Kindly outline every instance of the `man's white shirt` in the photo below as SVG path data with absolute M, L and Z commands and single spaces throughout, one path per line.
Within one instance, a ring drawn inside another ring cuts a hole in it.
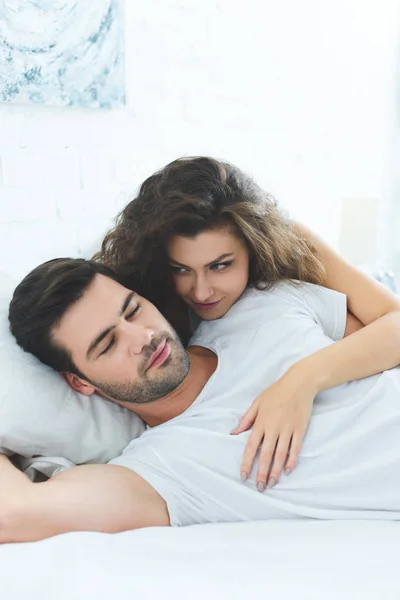
M 230 434 L 256 397 L 279 378 L 297 361 L 343 338 L 347 315 L 346 296 L 319 286 L 282 282 L 269 291 L 248 290 L 222 319 L 201 323 L 189 344 L 210 348 L 218 357 L 218 367 L 193 404 L 179 416 L 159 426 L 147 429 L 140 437 L 132 441 L 121 456 L 110 462 L 132 469 L 147 481 L 166 501 L 172 525 L 181 526 L 198 523 L 255 520 L 275 518 L 368 519 L 400 519 L 400 367 L 359 381 L 351 382 L 319 393 L 315 399 L 312 415 L 295 470 L 287 477 L 282 475 L 276 486 L 261 493 L 256 488 L 257 461 L 247 482 L 240 481 L 240 467 L 250 431 L 235 436 Z

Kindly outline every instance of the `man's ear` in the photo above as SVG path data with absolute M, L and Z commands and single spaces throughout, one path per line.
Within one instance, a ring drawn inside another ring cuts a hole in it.
M 96 389 L 93 385 L 80 378 L 76 375 L 68 372 L 63 372 L 61 374 L 73 390 L 84 395 L 90 396 L 95 393 Z

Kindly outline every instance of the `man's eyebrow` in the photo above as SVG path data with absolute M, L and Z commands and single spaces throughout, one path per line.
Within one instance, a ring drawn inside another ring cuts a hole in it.
M 120 316 L 122 316 L 125 312 L 129 305 L 131 301 L 136 294 L 135 292 L 130 292 L 127 296 L 123 304 L 120 312 Z
M 234 255 L 233 251 L 232 253 L 226 253 L 221 255 L 204 266 L 208 267 L 225 259 Z M 170 262 L 180 267 L 189 268 L 185 265 L 171 258 L 170 257 Z
M 96 348 L 101 342 L 116 326 L 111 326 L 101 332 L 91 343 L 88 349 L 86 354 L 86 358 L 89 359 L 93 353 Z M 135 292 L 130 292 L 125 299 L 120 311 L 120 316 L 122 316 L 125 312 L 133 298 L 136 295 Z

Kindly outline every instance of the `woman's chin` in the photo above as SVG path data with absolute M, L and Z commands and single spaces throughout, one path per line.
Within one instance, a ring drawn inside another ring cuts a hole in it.
M 195 311 L 197 315 L 200 319 L 209 321 L 219 319 L 223 317 L 228 311 L 230 307 L 226 309 L 221 307 L 218 307 L 218 309 L 210 311 L 201 311 L 197 310 Z
M 183 297 L 182 299 L 198 317 L 202 320 L 210 321 L 222 318 L 229 310 L 233 303 L 227 304 L 226 298 L 222 298 L 219 305 L 207 310 L 199 308 L 192 300 L 187 300 Z

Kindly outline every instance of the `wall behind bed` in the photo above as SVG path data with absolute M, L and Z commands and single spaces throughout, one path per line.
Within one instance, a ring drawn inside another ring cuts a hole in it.
M 321 233 L 331 243 L 340 248 L 341 206 L 346 201 L 377 201 L 384 210 L 390 176 L 387 167 L 394 116 L 394 70 L 398 1 L 390 0 L 320 2 L 316 0 L 247 0 L 173 0 L 137 2 L 126 0 L 126 55 L 127 107 L 117 110 L 61 109 L 0 104 L 0 269 L 19 278 L 38 263 L 58 255 L 87 255 L 94 251 L 117 211 L 128 201 L 142 180 L 170 160 L 185 154 L 206 154 L 226 158 L 249 172 L 297 217 Z

